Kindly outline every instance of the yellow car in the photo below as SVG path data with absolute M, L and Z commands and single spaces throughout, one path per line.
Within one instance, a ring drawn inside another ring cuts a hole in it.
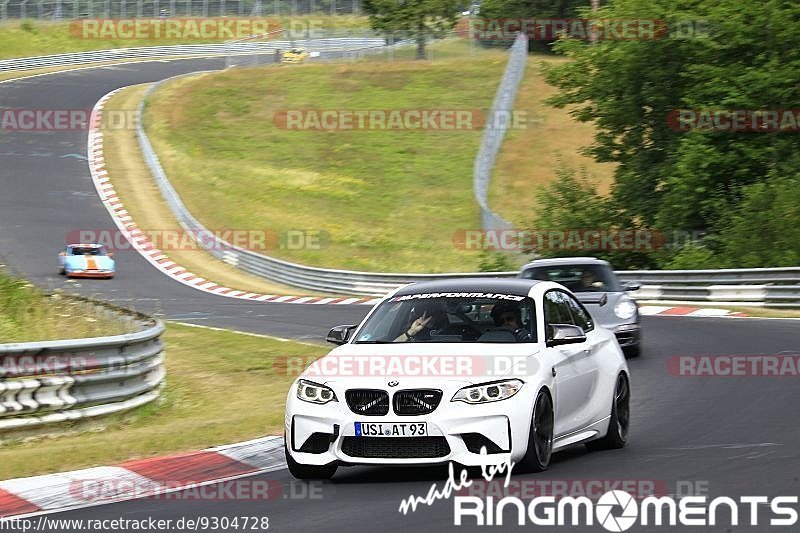
M 307 59 L 310 55 L 306 49 L 300 48 L 293 48 L 283 53 L 281 60 L 281 63 L 287 64 L 294 63 L 301 63 Z

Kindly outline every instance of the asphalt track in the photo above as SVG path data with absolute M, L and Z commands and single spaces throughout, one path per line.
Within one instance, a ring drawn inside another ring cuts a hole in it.
M 696 486 L 698 495 L 738 497 L 744 495 L 780 496 L 800 495 L 800 428 L 797 415 L 800 393 L 796 377 L 701 378 L 672 376 L 665 371 L 666 358 L 676 355 L 777 353 L 797 350 L 800 322 L 790 321 L 653 317 L 645 320 L 646 342 L 645 355 L 630 362 L 633 389 L 630 443 L 623 450 L 587 453 L 582 446 L 556 455 L 549 471 L 543 474 L 513 476 L 515 480 L 555 481 L 590 480 L 651 482 L 673 494 L 680 486 Z M 400 501 L 412 494 L 425 497 L 432 483 L 441 483 L 446 474 L 442 468 L 381 468 L 341 467 L 332 481 L 324 483 L 317 493 L 321 498 L 284 498 L 284 494 L 302 496 L 304 491 L 285 469 L 255 477 L 270 482 L 270 487 L 280 487 L 275 500 L 259 501 L 231 500 L 179 500 L 180 493 L 167 500 L 140 500 L 51 515 L 55 518 L 141 519 L 253 516 L 269 516 L 271 531 L 321 531 L 380 530 L 385 533 L 396 531 L 439 531 L 453 527 L 453 501 L 440 501 L 404 516 L 398 512 Z M 773 531 L 768 526 L 730 527 L 723 518 L 717 527 L 676 528 L 683 531 Z M 606 531 L 598 526 L 544 528 L 526 524 L 527 531 Z M 636 526 L 630 531 L 663 531 L 669 528 Z M 791 528 L 773 528 L 777 531 L 797 531 Z M 516 524 L 502 529 L 521 529 Z
M 557 455 L 550 470 L 543 475 L 515 475 L 514 480 L 649 480 L 674 492 L 679 482 L 707 487 L 709 496 L 772 495 L 800 495 L 800 426 L 797 415 L 800 393 L 796 377 L 701 378 L 672 376 L 666 370 L 666 359 L 676 355 L 774 354 L 800 351 L 800 322 L 752 319 L 717 319 L 654 317 L 644 319 L 645 343 L 643 356 L 630 362 L 633 382 L 632 427 L 629 446 L 620 451 L 589 453 L 580 448 Z M 3 262 L 43 287 L 71 286 L 55 273 L 55 250 L 63 245 L 66 231 L 77 228 L 112 228 L 112 223 L 94 191 L 85 162 L 69 154 L 84 155 L 87 148 L 85 131 L 37 133 L 0 132 L 0 249 Z M 452 501 L 440 501 L 406 516 L 397 513 L 401 500 L 413 494 L 424 496 L 433 482 L 443 483 L 444 470 L 436 468 L 352 468 L 341 468 L 332 482 L 323 484 L 320 498 L 282 498 L 266 501 L 226 500 L 139 500 L 50 515 L 54 518 L 152 518 L 268 516 L 273 531 L 344 531 L 369 528 L 385 531 L 439 531 L 453 525 Z M 120 271 L 116 280 L 78 284 L 77 291 L 185 321 L 303 339 L 319 339 L 332 324 L 356 322 L 367 310 L 362 306 L 319 306 L 244 302 L 204 293 L 171 281 L 132 251 L 119 255 Z M 116 87 L 156 80 L 188 71 L 222 68 L 222 59 L 163 62 L 92 69 L 0 84 L 0 106 L 15 108 L 52 109 L 90 109 L 99 98 Z M 283 487 L 283 494 L 302 492 L 302 485 L 293 484 L 287 471 L 282 470 L 259 476 Z M 690 531 L 772 531 L 764 524 L 755 527 L 729 526 L 724 518 L 720 526 L 683 528 Z M 545 531 L 573 530 L 567 527 L 545 528 L 528 524 L 525 529 Z M 631 531 L 661 531 L 669 528 L 635 526 Z M 606 530 L 596 527 L 577 527 L 575 531 Z
M 124 250 L 118 253 L 118 275 L 111 281 L 70 282 L 57 275 L 56 255 L 71 230 L 116 228 L 96 194 L 85 159 L 87 131 L 0 132 L 0 261 L 38 285 L 49 288 L 60 287 L 126 305 L 132 305 L 139 311 L 162 313 L 166 318 L 308 340 L 319 340 L 333 324 L 357 322 L 366 312 L 367 306 L 293 305 L 254 303 L 206 294 L 178 283 L 158 272 L 134 250 Z M 0 107 L 17 109 L 90 110 L 102 96 L 119 87 L 155 81 L 186 72 L 224 68 L 224 58 L 140 63 L 69 72 L 0 84 Z

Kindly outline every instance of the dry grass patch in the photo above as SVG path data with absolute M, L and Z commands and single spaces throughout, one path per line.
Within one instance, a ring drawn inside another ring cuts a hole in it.
M 546 83 L 541 68 L 541 62 L 561 62 L 567 59 L 532 55 L 528 59 L 525 75 L 514 105 L 515 109 L 527 111 L 534 120 L 526 129 L 509 130 L 501 150 L 494 170 L 490 193 L 489 204 L 495 212 L 517 225 L 529 225 L 534 218 L 538 203 L 538 192 L 555 178 L 558 168 L 585 169 L 590 179 L 597 183 L 600 193 L 607 193 L 613 180 L 614 164 L 595 162 L 592 158 L 582 154 L 581 150 L 593 143 L 594 128 L 592 124 L 576 122 L 569 114 L 567 109 L 556 109 L 546 104 L 545 100 L 555 94 L 558 89 Z

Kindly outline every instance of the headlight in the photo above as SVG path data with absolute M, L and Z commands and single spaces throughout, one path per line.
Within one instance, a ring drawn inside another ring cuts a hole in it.
M 297 398 L 307 402 L 319 404 L 325 404 L 332 401 L 337 401 L 334 391 L 330 387 L 305 380 L 300 380 L 297 387 Z
M 637 307 L 635 303 L 629 299 L 623 299 L 616 304 L 614 311 L 615 315 L 621 319 L 629 319 L 635 315 L 637 311 Z
M 461 401 L 471 404 L 476 404 L 492 402 L 507 399 L 515 395 L 522 387 L 524 383 L 520 379 L 511 380 L 487 383 L 465 387 L 456 392 L 451 401 Z

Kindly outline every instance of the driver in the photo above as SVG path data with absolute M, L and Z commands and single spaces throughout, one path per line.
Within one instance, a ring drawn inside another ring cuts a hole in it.
M 519 307 L 508 303 L 500 303 L 493 306 L 491 313 L 492 318 L 496 327 L 513 331 L 521 328 L 521 320 Z
M 589 269 L 585 269 L 581 275 L 580 282 L 580 286 L 579 290 L 584 291 L 589 291 L 594 290 L 597 283 L 597 279 L 594 272 Z
M 490 313 L 495 325 L 499 329 L 504 329 L 512 332 L 519 341 L 523 341 L 529 339 L 529 334 L 524 328 L 522 324 L 520 306 L 506 302 L 494 305 Z

